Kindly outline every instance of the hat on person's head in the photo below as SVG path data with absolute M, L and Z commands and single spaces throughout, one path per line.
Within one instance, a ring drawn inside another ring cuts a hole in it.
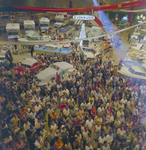
M 64 128 L 65 126 L 66 125 L 62 125 L 61 128 Z

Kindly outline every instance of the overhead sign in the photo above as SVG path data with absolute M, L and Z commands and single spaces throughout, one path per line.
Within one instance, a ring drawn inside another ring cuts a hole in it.
M 75 15 L 74 14 L 73 19 L 82 20 L 94 20 L 95 18 L 95 16 L 87 15 Z

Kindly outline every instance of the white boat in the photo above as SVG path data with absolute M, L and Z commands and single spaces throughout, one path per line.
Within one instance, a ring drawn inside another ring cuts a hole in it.
M 125 66 L 124 67 L 120 67 L 122 68 L 117 72 L 119 73 L 125 76 L 126 76 L 138 79 L 142 79 L 146 80 L 146 72 L 143 70 L 144 69 L 137 66 L 133 66 L 129 68 Z
M 132 52 L 128 52 L 126 55 L 125 60 L 135 60 L 139 59 L 143 61 L 144 63 L 146 60 L 146 52 L 143 52 L 139 53 L 131 51 Z
M 41 36 L 38 32 L 32 31 L 30 31 L 26 36 L 25 38 L 19 38 L 18 41 L 21 42 L 42 42 L 42 41 L 44 42 L 47 41 L 45 42 L 49 41 L 47 42 L 51 41 L 51 37 L 47 36 Z
M 134 52 L 135 54 L 135 52 L 140 54 L 144 52 L 146 52 L 146 45 L 139 43 L 137 43 L 135 44 L 130 47 L 130 51 Z
M 34 20 L 24 20 L 24 29 L 26 34 L 30 32 L 31 31 L 35 31 L 35 24 Z
M 16 38 L 17 39 L 18 39 L 21 37 L 19 36 L 20 32 L 20 24 L 18 23 L 7 23 L 6 28 L 6 30 L 8 34 L 8 39 L 11 40 Z

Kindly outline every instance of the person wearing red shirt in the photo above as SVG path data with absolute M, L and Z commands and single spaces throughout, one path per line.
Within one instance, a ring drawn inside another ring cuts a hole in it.
M 91 111 L 92 118 L 94 118 L 96 114 L 96 109 L 94 105 L 93 104 Z
M 66 105 L 63 101 L 62 104 L 60 105 L 61 113 L 65 107 L 66 109 Z

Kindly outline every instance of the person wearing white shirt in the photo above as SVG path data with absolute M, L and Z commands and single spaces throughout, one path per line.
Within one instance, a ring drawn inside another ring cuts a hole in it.
M 83 134 L 83 138 L 85 141 L 88 136 L 89 131 L 88 131 L 86 127 L 85 128 L 82 133 Z
M 40 102 L 40 98 L 38 94 L 37 96 L 36 98 L 36 102 L 40 103 L 38 102 Z
M 36 90 L 36 82 L 34 82 L 31 87 L 32 91 L 35 92 Z
M 100 132 L 101 130 L 101 125 L 98 123 L 99 124 L 95 125 L 95 128 L 97 132 Z
M 136 97 L 138 97 L 138 93 L 134 90 L 131 94 L 132 98 L 135 94 Z
M 68 106 L 72 106 L 74 102 L 74 99 L 72 98 L 72 94 L 68 100 Z
M 92 101 L 92 99 L 87 105 L 87 110 L 90 111 L 91 110 L 93 105 L 94 105 Z
M 63 92 L 62 88 L 60 88 L 58 93 L 59 97 L 62 97 L 63 96 Z
M 50 83 L 51 87 L 54 87 L 56 85 L 56 81 L 52 79 Z
M 34 107 L 35 111 L 38 112 L 39 112 L 40 109 L 41 111 L 42 107 L 38 102 L 37 102 L 35 106 Z
M 146 87 L 143 82 L 139 89 L 141 90 L 139 91 L 143 90 L 143 92 L 146 88 Z
M 74 75 L 72 75 L 73 84 L 74 83 L 76 82 L 76 79 Z
M 56 94 L 55 93 L 53 97 L 52 98 L 52 102 L 54 100 L 56 103 L 58 100 L 58 98 Z
M 97 110 L 97 111 L 99 114 L 104 112 L 105 110 L 102 104 Z
M 65 86 L 63 92 L 65 92 L 69 98 L 69 91 Z
M 51 91 L 51 84 L 48 82 L 47 86 L 46 86 L 49 92 Z
M 31 124 L 34 125 L 34 121 L 36 116 L 36 113 L 34 109 L 32 109 L 32 111 L 28 114 L 30 119 Z
M 40 87 L 37 85 L 36 86 L 36 95 L 39 95 L 41 91 Z
M 145 94 L 146 93 L 146 89 L 141 89 L 140 91 L 141 95 Z
M 60 90 L 58 89 L 62 88 L 62 86 L 61 81 L 58 85 L 57 83 L 57 89 Z
M 137 116 L 139 114 L 138 109 L 134 107 L 132 110 L 132 112 L 133 116 Z
M 27 119 L 23 126 L 25 131 L 28 131 L 30 128 L 30 124 L 31 126 L 30 121 L 29 123 Z
M 41 128 L 42 124 L 40 117 L 39 119 L 37 118 L 35 118 L 35 127 L 37 130 Z
M 105 105 L 107 102 L 107 97 L 105 96 L 102 97 L 102 101 Z
M 34 145 L 39 149 L 41 149 L 41 143 L 42 145 L 41 140 L 39 136 L 38 138 L 35 142 Z
M 85 99 L 81 104 L 80 106 L 85 110 L 87 106 Z
M 50 115 L 54 110 L 51 105 L 47 110 L 48 115 Z
M 95 97 L 96 92 L 93 88 L 91 91 L 91 95 L 94 95 Z
M 28 89 L 26 93 L 30 96 L 32 95 L 32 88 L 31 90 L 28 86 Z
M 141 143 L 136 145 L 133 150 L 141 150 L 145 150 L 145 147 L 142 141 Z M 140 148 L 141 148 L 142 149 L 140 149 Z
M 121 127 L 117 129 L 117 134 L 121 137 L 125 136 L 123 135 L 127 133 L 126 132 L 123 128 L 123 127 L 122 125 Z
M 104 134 L 103 134 L 99 137 L 98 141 L 99 139 L 99 144 L 104 144 L 104 143 L 106 140 L 106 138 Z
M 92 128 L 94 124 L 93 118 L 92 120 L 90 116 L 88 120 L 87 119 L 85 124 L 88 126 L 88 127 L 91 132 L 92 130 Z
M 35 103 L 36 102 L 34 98 L 32 97 L 34 96 L 30 96 L 29 102 L 31 103 Z
M 23 100 L 24 99 L 26 94 L 24 91 L 25 90 L 23 90 L 20 96 Z
M 106 116 L 106 119 L 108 123 L 112 123 L 114 121 L 114 117 L 111 112 L 110 114 Z
M 117 113 L 117 117 L 121 117 L 121 115 L 124 115 L 124 111 L 122 111 L 121 107 L 120 109 Z
M 90 142 L 88 143 L 87 143 L 86 147 L 85 145 L 85 150 L 93 150 L 93 147 Z
M 66 118 L 68 117 L 70 113 L 70 109 L 66 106 L 67 107 L 63 109 L 63 113 Z
M 114 108 L 117 112 L 119 109 L 119 101 L 114 101 Z
M 106 139 L 107 143 L 111 145 L 111 144 L 113 140 L 113 136 L 111 131 L 110 130 L 109 134 L 106 135 Z
M 110 147 L 110 146 L 105 140 L 104 145 L 102 145 L 102 150 L 111 150 Z
M 124 104 L 127 104 L 127 100 L 125 96 L 121 101 L 123 105 Z
M 67 101 L 67 97 L 66 99 L 64 94 L 63 96 L 60 100 L 61 104 L 62 102 L 66 103 Z
M 39 102 L 42 107 L 45 107 L 46 101 L 42 96 L 40 101 L 41 102 Z
M 131 89 L 130 85 L 127 85 L 129 86 L 124 89 L 127 90 L 132 91 L 132 87 Z
M 125 106 L 120 100 L 118 108 L 119 107 L 120 108 L 124 108 Z
M 52 128 L 54 132 L 56 131 L 58 127 L 54 122 L 55 121 L 52 121 L 51 125 L 51 129 Z
M 44 95 L 44 99 L 47 101 L 51 100 L 50 99 L 50 97 L 47 92 L 45 97 Z

